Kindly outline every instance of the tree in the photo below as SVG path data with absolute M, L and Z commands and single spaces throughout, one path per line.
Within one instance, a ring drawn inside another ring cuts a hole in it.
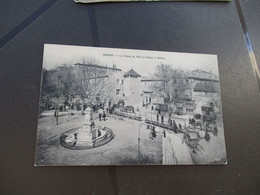
M 99 63 L 93 58 L 82 58 L 81 64 L 74 65 L 68 64 L 64 64 L 54 69 L 50 70 L 43 70 L 42 85 L 42 101 L 43 107 L 47 108 L 46 105 L 48 101 L 55 105 L 56 108 L 61 104 L 68 104 L 69 100 L 80 98 L 81 102 L 82 110 L 82 115 L 84 110 L 84 104 L 93 104 L 97 103 L 97 96 L 100 103 L 111 100 L 113 97 L 114 88 L 113 71 L 109 69 L 104 66 L 96 65 Z
M 164 101 L 164 102 L 168 107 L 168 111 L 171 112 L 172 108 L 172 103 L 173 103 L 182 98 L 190 98 L 189 89 L 190 87 L 188 77 L 186 72 L 182 70 L 172 68 L 172 66 L 167 64 L 160 64 L 156 67 L 154 76 L 159 80 L 161 80 L 161 82 L 154 82 L 151 86 L 152 90 L 156 96 L 163 97 Z
M 99 97 L 99 102 L 105 103 L 104 102 L 108 100 L 109 100 L 113 97 L 112 94 L 114 86 L 114 82 L 111 78 L 111 70 L 103 68 L 105 67 L 103 66 L 99 66 L 96 60 L 92 58 L 83 58 L 82 63 L 83 64 L 80 64 L 76 65 L 74 73 L 75 75 L 75 79 L 73 82 L 72 88 L 71 88 L 75 95 L 77 95 L 80 97 L 82 104 L 82 112 L 83 114 L 85 99 L 87 104 L 91 104 L 97 101 L 97 97 Z
M 56 70 L 49 70 L 43 69 L 42 74 L 42 85 L 41 92 L 40 111 L 42 111 L 45 109 L 49 109 L 53 107 L 54 103 L 54 99 L 57 98 L 58 98 L 58 88 L 57 84 L 53 81 L 53 77 L 55 74 Z

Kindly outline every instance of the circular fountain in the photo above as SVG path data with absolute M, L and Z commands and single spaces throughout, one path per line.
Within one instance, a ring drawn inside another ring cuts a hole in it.
M 70 149 L 78 150 L 82 150 L 89 149 L 101 146 L 108 143 L 109 142 L 114 138 L 114 135 L 112 130 L 106 127 L 95 126 L 95 124 L 93 118 L 93 113 L 92 108 L 88 107 L 87 108 L 84 112 L 85 114 L 85 118 L 83 126 L 81 128 L 77 128 L 64 132 L 60 137 L 60 144 L 64 147 Z

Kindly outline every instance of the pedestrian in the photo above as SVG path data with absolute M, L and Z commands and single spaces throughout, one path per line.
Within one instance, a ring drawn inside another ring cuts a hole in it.
M 173 120 L 171 121 L 172 125 L 173 127 L 175 123 L 176 124 L 175 120 Z
M 192 118 L 192 125 L 196 126 L 195 125 L 195 120 L 196 119 Z
M 168 121 L 168 125 L 170 128 L 171 124 L 171 118 L 169 116 Z
M 104 109 L 103 114 L 103 119 L 105 122 L 106 118 L 106 114 Z
M 174 131 L 174 133 L 177 133 L 177 129 L 178 129 L 177 125 L 174 121 L 173 127 Z
M 210 136 L 208 132 L 206 131 L 204 138 L 208 143 L 210 140 Z
M 102 119 L 103 110 L 100 108 L 98 109 L 99 117 L 99 121 L 103 120 Z
M 164 118 L 162 114 L 161 117 L 161 123 L 164 123 Z
M 156 135 L 155 126 L 152 126 L 152 137 L 155 138 L 156 138 Z

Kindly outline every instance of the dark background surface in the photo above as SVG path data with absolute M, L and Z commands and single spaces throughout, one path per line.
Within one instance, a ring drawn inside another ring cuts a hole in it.
M 0 194 L 154 194 L 260 194 L 260 95 L 251 59 L 244 35 L 243 30 L 248 30 L 255 58 L 259 68 L 260 62 L 260 0 L 242 0 L 231 2 L 142 2 L 134 3 L 108 3 L 85 5 L 76 4 L 71 0 L 41 0 L 37 1 L 27 0 L 15 1 L 0 1 L 0 42 L 1 46 L 0 53 L 0 109 L 0 139 Z M 217 54 L 218 56 L 227 152 L 228 158 L 228 164 L 224 166 L 145 166 L 97 167 L 34 167 L 34 156 L 36 141 L 38 106 L 43 47 L 44 43 L 138 49 Z

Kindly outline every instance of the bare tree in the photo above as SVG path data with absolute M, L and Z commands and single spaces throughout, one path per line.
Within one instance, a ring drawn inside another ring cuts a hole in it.
M 171 112 L 171 107 L 173 102 L 175 102 L 181 98 L 188 98 L 190 95 L 186 92 L 188 91 L 190 86 L 189 83 L 188 77 L 186 72 L 182 70 L 172 68 L 172 66 L 167 64 L 158 64 L 156 68 L 154 76 L 158 79 L 163 81 L 165 82 L 154 82 L 151 86 L 151 87 L 155 94 L 156 95 L 160 97 L 163 97 L 164 101 L 164 102 L 168 107 L 169 112 Z
M 72 89 L 76 95 L 77 95 L 81 98 L 82 104 L 82 112 L 83 114 L 85 99 L 87 102 L 85 103 L 91 103 L 96 102 L 96 98 L 99 97 L 99 101 L 103 103 L 111 98 L 112 98 L 112 92 L 113 84 L 114 84 L 108 75 L 110 70 L 102 68 L 100 68 L 101 66 L 96 65 L 98 64 L 96 60 L 92 58 L 87 59 L 83 57 L 82 63 L 81 65 L 77 65 L 74 72 L 75 76 L 75 80 Z
M 64 104 L 70 100 L 79 97 L 81 100 L 82 114 L 84 110 L 84 104 L 93 104 L 97 103 L 97 99 L 99 99 L 98 102 L 103 104 L 105 101 L 109 101 L 113 98 L 114 86 L 115 84 L 113 76 L 113 71 L 105 66 L 98 65 L 98 61 L 93 58 L 82 58 L 81 63 L 75 66 L 70 64 L 64 64 L 54 69 L 50 70 L 44 70 L 43 73 L 42 103 L 43 107 L 46 106 L 48 101 L 50 101 L 54 104 L 56 109 L 60 104 Z

